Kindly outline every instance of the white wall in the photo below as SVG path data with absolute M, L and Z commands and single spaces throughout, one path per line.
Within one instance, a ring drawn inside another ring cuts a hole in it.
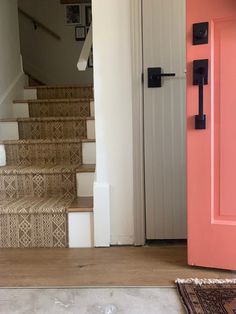
M 38 79 L 47 84 L 70 84 L 91 85 L 93 82 L 93 71 L 90 67 L 84 72 L 79 72 L 76 67 L 82 46 L 84 42 L 75 41 L 75 26 L 68 26 L 65 22 L 65 5 L 61 5 L 59 0 L 19 0 L 19 7 L 59 35 L 61 38 L 61 42 L 55 39 L 39 28 L 35 31 L 31 21 L 19 14 L 20 26 L 21 52 L 22 52 L 25 73 L 28 72 L 33 76 Z
M 12 103 L 12 99 L 21 97 L 23 94 L 24 77 L 21 66 L 20 49 L 19 38 L 18 21 L 17 0 L 1 0 L 0 3 L 0 71 L 0 117 L 11 117 L 13 108 Z
M 129 0 L 93 0 L 93 28 L 94 62 L 95 66 L 94 71 L 95 101 L 96 128 L 97 170 L 97 180 L 95 186 L 95 236 L 96 234 L 96 229 L 104 233 L 104 242 L 101 238 L 95 245 L 100 246 L 108 244 L 106 238 L 109 232 L 105 223 L 107 217 L 110 213 L 111 230 L 111 244 L 131 244 L 134 242 L 133 207 L 133 157 L 132 152 L 133 148 L 132 123 L 131 54 L 130 11 Z M 103 198 L 96 195 L 104 191 Z M 109 213 L 106 209 L 109 203 Z M 104 195 L 110 191 L 110 195 Z M 106 187 L 110 186 L 110 190 Z

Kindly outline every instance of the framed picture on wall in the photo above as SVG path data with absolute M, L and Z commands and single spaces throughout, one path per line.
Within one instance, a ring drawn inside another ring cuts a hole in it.
M 77 4 L 70 4 L 65 6 L 66 12 L 66 24 L 69 25 L 73 25 L 77 24 L 81 25 L 82 23 L 82 14 L 81 5 Z
M 75 40 L 78 41 L 84 41 L 86 37 L 86 28 L 83 26 L 75 26 Z
M 92 10 L 91 5 L 86 5 L 85 8 L 85 18 L 86 26 L 90 26 L 90 25 L 92 21 Z

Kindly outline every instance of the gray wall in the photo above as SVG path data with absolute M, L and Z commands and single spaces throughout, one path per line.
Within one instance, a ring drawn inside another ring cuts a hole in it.
M 65 5 L 60 4 L 60 0 L 19 0 L 19 7 L 47 26 L 61 37 L 61 42 L 55 39 L 39 28 L 35 31 L 32 23 L 20 14 L 19 17 L 20 23 L 20 31 L 21 51 L 23 58 L 23 62 L 25 71 L 30 73 L 31 75 L 47 84 L 68 84 L 91 85 L 93 81 L 93 70 L 90 68 L 83 72 L 79 72 L 76 67 L 80 52 L 82 48 L 83 42 L 75 41 L 75 27 L 66 25 L 65 12 Z
M 20 53 L 19 34 L 18 21 L 17 4 L 17 0 L 0 0 L 0 43 L 1 41 L 0 50 L 0 117 L 10 117 L 12 114 L 12 100 L 16 97 L 20 97 L 20 95 L 23 91 L 24 77 L 22 72 L 21 63 Z

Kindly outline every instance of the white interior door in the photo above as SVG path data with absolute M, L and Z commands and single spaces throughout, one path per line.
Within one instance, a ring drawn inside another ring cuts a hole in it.
M 146 239 L 181 239 L 186 238 L 186 183 L 185 132 L 186 127 L 185 124 L 186 84 L 185 74 L 186 60 L 186 52 L 185 23 L 186 17 L 185 0 L 143 0 L 143 43 L 144 65 L 144 122 L 145 144 L 145 179 L 146 201 Z M 156 88 L 148 88 L 148 67 L 161 67 L 164 73 L 174 72 L 176 77 L 162 77 L 162 87 Z

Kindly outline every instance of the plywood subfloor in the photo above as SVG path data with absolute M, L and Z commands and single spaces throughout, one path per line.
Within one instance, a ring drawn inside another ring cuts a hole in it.
M 186 245 L 172 245 L 162 246 L 138 247 L 120 247 L 104 248 L 82 249 L 0 249 L 0 287 L 52 287 L 111 286 L 173 286 L 175 278 L 229 278 L 236 277 L 233 272 L 227 271 L 211 270 L 187 266 L 186 257 Z

